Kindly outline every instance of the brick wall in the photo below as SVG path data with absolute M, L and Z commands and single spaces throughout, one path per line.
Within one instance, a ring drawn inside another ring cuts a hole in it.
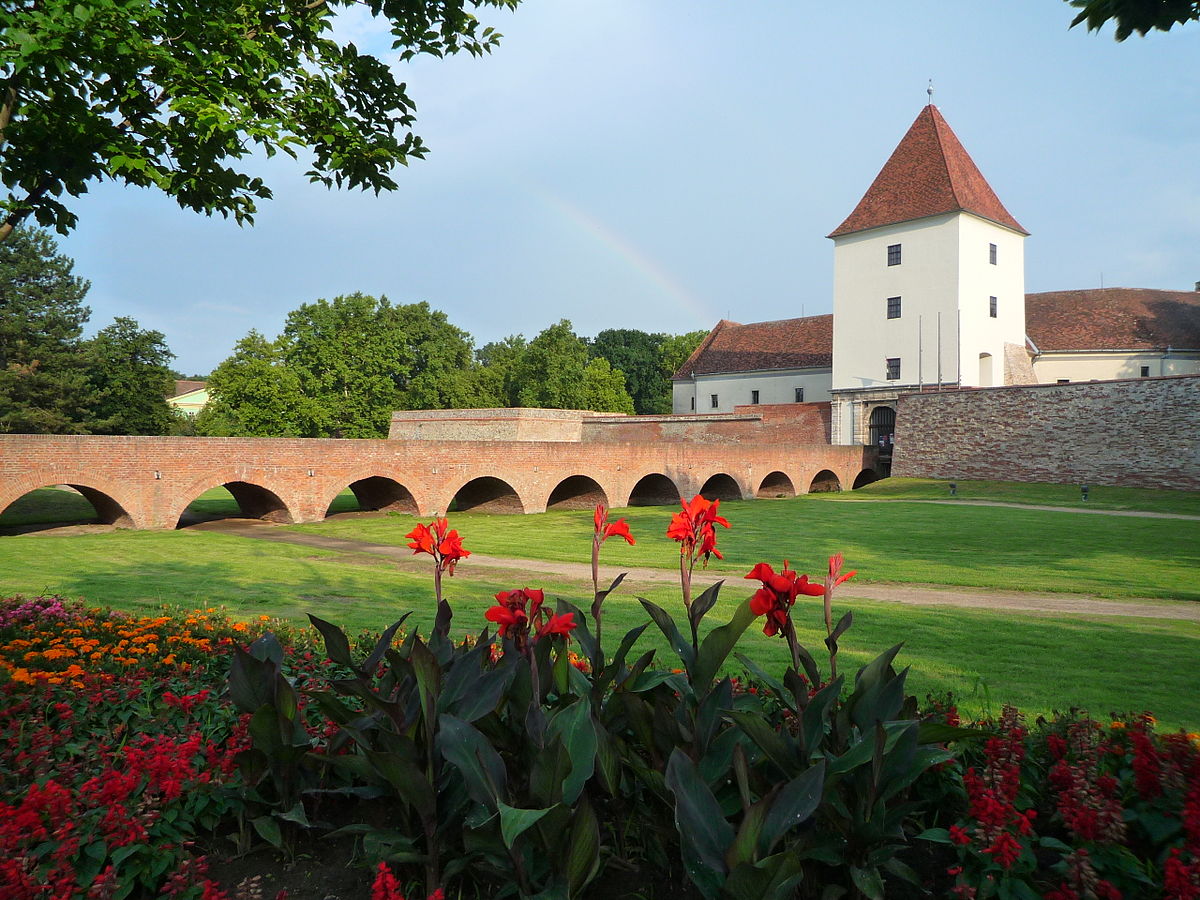
M 104 520 L 134 528 L 173 528 L 189 503 L 209 488 L 226 484 L 243 505 L 244 514 L 279 521 L 320 521 L 334 497 L 349 485 L 365 500 L 429 515 L 446 511 L 455 497 L 499 511 L 541 512 L 552 498 L 588 496 L 590 481 L 611 506 L 622 506 L 647 494 L 637 486 L 646 476 L 663 475 L 686 498 L 698 492 L 715 475 L 731 477 L 743 497 L 753 498 L 768 479 L 771 493 L 805 493 L 821 471 L 831 471 L 846 490 L 875 462 L 872 449 L 787 440 L 755 439 L 753 433 L 740 442 L 659 441 L 651 429 L 626 442 L 348 440 L 0 435 L 0 511 L 29 490 L 53 484 L 68 484 L 88 490 Z M 558 488 L 570 479 L 569 490 Z
M 892 474 L 898 476 L 1102 484 L 1157 488 L 1200 490 L 1200 376 L 1177 376 L 1116 381 L 1017 386 L 901 396 L 899 406 Z

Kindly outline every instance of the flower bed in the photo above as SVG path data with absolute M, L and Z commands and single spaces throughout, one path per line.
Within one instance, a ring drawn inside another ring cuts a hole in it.
M 718 588 L 692 592 L 694 569 L 717 551 L 718 504 L 696 498 L 682 506 L 667 534 L 679 543 L 682 617 L 642 600 L 649 621 L 622 636 L 604 634 L 604 602 L 622 581 L 600 582 L 600 555 L 608 537 L 636 538 L 598 507 L 592 546 L 594 601 L 586 612 L 529 586 L 501 592 L 485 618 L 499 630 L 452 640 L 453 609 L 442 584 L 471 555 L 444 519 L 413 530 L 411 548 L 431 558 L 437 611 L 430 634 L 405 631 L 403 618 L 379 635 L 352 637 L 317 617 L 310 632 L 271 622 L 237 623 L 217 611 L 135 618 L 50 598 L 0 600 L 0 896 L 18 899 L 82 897 L 255 897 L 261 886 L 238 884 L 202 849 L 230 836 L 241 853 L 268 844 L 286 858 L 328 836 L 350 844 L 376 897 L 620 897 L 623 879 L 631 896 L 733 898 L 957 896 L 979 898 L 1200 898 L 1200 735 L 1159 735 L 1147 714 L 1095 721 L 1078 712 L 1029 723 L 1010 708 L 994 721 L 962 724 L 948 698 L 917 704 L 894 665 L 899 645 L 847 678 L 837 658 L 854 616 L 835 614 L 835 589 L 852 575 L 835 556 L 821 580 L 759 562 L 730 621 L 708 628 Z M 735 648 L 749 626 L 786 641 L 791 663 L 782 674 L 764 671 Z M 811 595 L 827 630 L 820 660 L 797 641 L 793 618 Z M 637 645 L 648 627 L 659 629 L 675 656 L 667 663 Z

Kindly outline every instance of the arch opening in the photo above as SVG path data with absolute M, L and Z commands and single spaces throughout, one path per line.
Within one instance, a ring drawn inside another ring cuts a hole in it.
M 469 511 L 497 514 L 524 514 L 524 508 L 518 495 L 514 488 L 501 479 L 489 476 L 484 476 L 469 481 L 458 490 L 448 508 L 449 511 Z
M 645 476 L 636 483 L 632 491 L 628 502 L 628 506 L 645 506 L 672 505 L 680 502 L 681 498 L 680 492 L 674 482 L 667 476 L 657 473 L 653 473 Z
M 707 500 L 733 501 L 742 499 L 742 492 L 736 480 L 730 475 L 723 473 L 717 473 L 710 477 L 704 484 L 699 493 Z
M 588 476 L 572 475 L 560 482 L 552 491 L 547 501 L 547 510 L 556 509 L 566 510 L 591 509 L 601 502 L 608 506 L 608 498 L 598 482 Z
M 880 480 L 880 476 L 872 468 L 866 468 L 859 472 L 854 481 L 852 486 L 852 490 L 856 490 L 862 487 Z
M 133 528 L 133 519 L 117 500 L 103 491 L 80 484 L 59 484 L 39 487 L 25 493 L 0 511 L 0 534 L 19 534 L 72 526 L 93 525 L 108 525 L 119 528 Z
M 756 497 L 760 499 L 792 497 L 796 494 L 795 488 L 790 478 L 784 472 L 776 471 L 768 474 L 763 480 L 756 493 Z
M 416 515 L 418 510 L 417 503 L 411 491 L 396 480 L 382 476 L 369 476 L 353 482 L 333 499 L 325 513 L 326 517 L 347 513 L 360 512 L 395 512 Z
M 878 406 L 872 410 L 869 420 L 869 443 L 881 449 L 890 449 L 893 443 L 895 429 L 896 413 L 894 408 L 887 406 Z
M 809 487 L 809 493 L 840 492 L 842 488 L 840 481 L 835 473 L 826 469 L 818 472 L 813 478 Z
M 278 524 L 291 524 L 294 520 L 286 505 L 278 495 L 264 487 L 243 481 L 231 481 L 205 491 L 191 501 L 183 511 L 177 524 L 179 528 L 186 527 L 200 523 L 232 518 L 255 519 Z

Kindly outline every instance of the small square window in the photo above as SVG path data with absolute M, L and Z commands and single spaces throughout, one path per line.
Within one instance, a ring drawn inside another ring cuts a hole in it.
M 751 393 L 751 404 L 759 404 L 760 400 L 760 392 L 757 390 L 753 390 Z
M 997 264 L 997 245 L 992 242 L 989 246 L 989 260 L 990 264 L 995 265 Z
M 901 265 L 901 244 L 894 244 L 887 247 L 887 262 L 888 266 Z
M 1146 378 L 1150 376 L 1150 366 L 1140 366 L 1140 377 Z
M 900 377 L 900 370 L 901 362 L 900 358 L 886 358 L 886 376 L 887 380 L 898 380 Z
M 997 318 L 998 306 L 997 297 L 991 296 L 989 299 L 989 316 L 992 318 Z
M 887 300 L 887 319 L 895 319 L 901 317 L 901 297 L 889 297 Z
M 715 409 L 718 408 L 719 403 L 717 394 L 711 394 L 711 408 Z
M 804 402 L 804 387 L 795 387 L 795 402 L 800 403 Z
M 1070 383 L 1070 379 L 1057 379 L 1056 383 L 1059 384 L 1068 384 Z

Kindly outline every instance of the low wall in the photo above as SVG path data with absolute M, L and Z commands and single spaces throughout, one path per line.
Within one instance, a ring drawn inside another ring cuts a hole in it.
M 1014 386 L 904 395 L 899 400 L 892 471 L 894 476 L 1100 484 L 1167 489 L 1200 490 L 1200 376 L 1177 376 L 1114 381 Z

